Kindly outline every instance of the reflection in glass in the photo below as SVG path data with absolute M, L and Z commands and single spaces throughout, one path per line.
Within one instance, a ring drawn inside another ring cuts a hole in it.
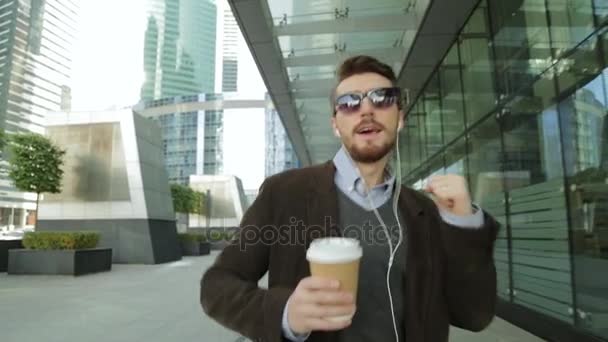
M 469 21 L 464 28 L 459 40 L 460 57 L 463 68 L 463 76 L 464 95 L 466 106 L 468 126 L 470 126 L 482 117 L 490 112 L 495 105 L 496 98 L 494 89 L 493 70 L 494 66 L 491 57 L 490 33 L 487 23 L 487 6 L 483 0 L 471 16 Z
M 593 77 L 598 74 L 601 69 L 600 64 L 600 60 L 598 52 L 598 41 L 596 37 L 590 37 L 577 47 L 573 53 L 568 53 L 567 56 L 558 61 L 552 73 L 557 75 L 558 85 L 560 91 L 565 92 L 582 80 Z
M 572 48 L 585 39 L 595 29 L 594 25 L 593 8 L 592 0 L 561 0 L 559 1 L 548 1 L 547 4 L 550 23 L 551 44 L 554 51 L 554 56 L 558 57 L 567 50 Z
M 469 141 L 468 169 L 469 185 L 473 201 L 494 217 L 501 225 L 495 247 L 494 257 L 497 271 L 498 295 L 505 299 L 509 299 L 511 289 L 509 275 L 509 256 L 505 215 L 505 196 L 503 188 L 503 182 L 502 163 L 500 155 L 501 145 L 499 126 L 494 116 L 491 116 L 470 132 Z
M 546 12 L 545 1 L 529 0 L 503 1 L 492 0 L 490 8 L 491 20 L 494 34 L 493 45 L 495 50 L 499 93 L 507 95 L 516 93 L 518 89 L 528 86 L 532 83 L 535 77 L 539 75 L 552 64 L 552 58 Z
M 434 172 L 459 173 L 467 175 L 473 201 L 502 223 L 494 254 L 498 280 L 498 294 L 502 299 L 519 304 L 540 313 L 577 326 L 597 336 L 608 337 L 608 174 L 607 69 L 602 72 L 608 62 L 608 47 L 605 23 L 608 6 L 606 0 L 517 0 L 511 1 L 490 0 L 481 2 L 422 93 L 414 108 L 425 117 L 416 122 L 430 128 L 429 109 L 439 109 L 442 121 L 443 141 L 438 148 L 436 137 L 416 131 L 417 139 L 410 141 L 412 151 L 417 147 L 439 152 L 443 156 L 444 170 L 430 152 L 413 158 L 405 179 L 415 187 Z
M 608 337 L 608 256 L 608 146 L 608 123 L 605 119 L 607 111 L 606 100 L 606 84 L 607 70 L 560 103 L 560 116 L 563 134 L 564 151 L 566 160 L 566 172 L 570 186 L 569 199 L 573 244 L 576 297 L 578 306 L 578 325 L 604 337 Z
M 508 104 L 509 112 L 503 117 L 505 168 L 505 178 L 509 195 L 509 206 L 512 247 L 514 301 L 535 310 L 564 321 L 573 322 L 568 312 L 572 305 L 571 273 L 568 237 L 568 222 L 562 172 L 561 148 L 557 113 L 555 105 L 543 110 L 537 106 L 543 103 L 542 98 L 551 98 L 550 94 L 536 92 L 538 88 L 532 87 Z
M 464 137 L 461 137 L 460 139 L 452 144 L 446 149 L 445 156 L 446 173 L 451 174 L 456 174 L 466 176 L 467 174 L 467 156 L 466 145 Z
M 443 138 L 441 120 L 441 105 L 440 100 L 439 85 L 437 77 L 433 77 L 427 86 L 424 96 L 424 116 L 420 116 L 424 121 L 424 135 L 426 138 L 426 147 L 424 150 L 426 155 L 422 157 L 428 158 L 434 156 L 443 146 Z
M 66 150 L 64 169 L 64 177 L 62 183 L 62 192 L 58 194 L 46 194 L 45 200 L 51 202 L 69 201 L 78 202 L 115 201 L 126 201 L 130 199 L 126 166 L 126 162 L 119 123 L 103 123 L 99 124 L 61 126 L 52 126 L 48 128 L 49 137 L 59 146 Z
M 461 77 L 461 67 L 458 52 L 458 46 L 454 44 L 446 56 L 439 70 L 440 92 L 442 97 L 441 101 L 444 139 L 445 142 L 449 142 L 458 136 L 464 129 L 464 104 L 462 96 Z
M 410 162 L 414 167 L 419 165 L 422 161 L 421 150 L 425 145 L 421 135 L 421 130 L 424 114 L 424 112 L 420 110 L 422 106 L 420 101 L 410 112 L 408 116 L 407 124 L 405 128 L 409 133 L 410 137 L 409 144 L 410 142 Z

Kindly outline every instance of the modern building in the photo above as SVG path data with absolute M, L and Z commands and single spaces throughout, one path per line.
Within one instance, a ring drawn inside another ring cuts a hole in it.
M 330 159 L 339 146 L 330 129 L 327 98 L 334 83 L 335 67 L 345 58 L 360 54 L 372 55 L 393 66 L 405 95 L 407 123 L 399 138 L 404 183 L 416 188 L 432 174 L 457 173 L 467 178 L 474 201 L 498 219 L 502 225 L 494 252 L 499 285 L 497 315 L 549 341 L 599 341 L 608 339 L 608 162 L 608 120 L 608 62 L 607 45 L 608 7 L 605 1 L 468 0 L 378 1 L 344 1 L 336 8 L 333 2 L 287 2 L 244 0 L 229 1 L 266 84 L 298 158 L 304 167 Z
M 136 112 L 159 123 L 161 128 L 165 161 L 170 181 L 186 185 L 191 175 L 218 175 L 223 173 L 223 119 L 224 111 L 234 109 L 253 109 L 264 110 L 268 104 L 266 100 L 253 100 L 241 97 L 236 93 L 228 94 L 204 94 L 189 96 L 182 96 L 151 101 L 142 102 L 135 107 Z
M 216 32 L 216 6 L 213 0 L 145 0 L 147 11 L 147 25 L 144 39 L 144 62 L 145 80 L 141 90 L 141 100 L 152 100 L 170 97 L 203 93 L 210 93 L 214 92 Z
M 25 132 L 44 133 L 44 118 L 48 112 L 60 110 L 67 98 L 66 90 L 69 92 L 73 45 L 75 40 L 77 14 L 79 9 L 77 2 L 57 0 L 35 1 L 16 0 L 0 2 L 0 127 L 8 133 Z M 0 229 L 19 227 L 34 224 L 32 212 L 36 209 L 36 195 L 19 192 L 3 173 L 0 177 Z M 7 167 L 5 159 L 2 167 Z
M 233 14 L 227 0 L 219 0 L 217 3 L 218 8 L 217 15 L 217 49 L 216 58 L 217 62 L 216 71 L 216 92 L 238 92 L 238 55 L 239 47 L 243 39 Z
M 237 177 L 230 175 L 192 175 L 189 180 L 189 186 L 194 190 L 206 194 L 206 209 L 204 215 L 193 214 L 189 214 L 188 228 L 232 228 L 237 227 L 248 207 L 248 203 L 245 194 L 241 180 Z
M 247 199 L 247 205 L 248 207 L 252 205 L 252 204 L 255 200 L 256 199 L 258 194 L 258 190 L 256 189 L 245 189 L 244 191 L 246 199 Z
M 269 104 L 265 112 L 265 176 L 267 177 L 280 172 L 293 168 L 301 167 L 284 128 L 278 113 L 269 100 Z
M 177 260 L 181 258 L 177 237 L 175 219 L 167 175 L 162 160 L 162 148 L 159 129 L 156 124 L 134 113 L 129 109 L 89 112 L 57 112 L 48 116 L 47 134 L 54 143 L 66 152 L 61 192 L 57 194 L 45 194 L 40 204 L 37 231 L 68 231 L 91 230 L 100 232 L 100 246 L 112 248 L 113 263 L 133 263 L 154 264 Z

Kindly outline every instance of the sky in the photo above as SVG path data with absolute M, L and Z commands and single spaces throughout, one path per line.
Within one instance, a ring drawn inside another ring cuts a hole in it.
M 143 45 L 146 20 L 143 0 L 82 0 L 80 9 L 81 13 L 74 51 L 72 79 L 72 110 L 92 111 L 130 106 L 138 102 L 141 85 L 144 79 L 143 64 Z M 224 173 L 235 175 L 241 179 L 245 189 L 257 189 L 264 179 L 264 110 L 226 110 L 224 114 Z M 266 89 L 258 70 L 245 42 L 241 37 L 239 44 L 238 89 L 240 94 L 245 94 L 253 99 L 263 99 Z

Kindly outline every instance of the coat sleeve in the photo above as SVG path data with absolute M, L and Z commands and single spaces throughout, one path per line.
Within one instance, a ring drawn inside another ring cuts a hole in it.
M 239 231 L 230 243 L 218 256 L 215 262 L 204 274 L 201 281 L 200 294 L 200 301 L 203 309 L 206 314 L 224 326 L 241 334 L 254 341 L 278 342 L 283 340 L 281 326 L 282 312 L 293 289 L 276 287 L 269 289 L 259 288 L 258 282 L 268 270 L 270 247 L 272 241 L 264 241 L 263 231 L 272 228 L 273 189 L 271 178 L 266 180 L 260 189 L 259 195 L 243 217 Z
M 465 229 L 445 223 L 441 224 L 441 235 L 446 266 L 445 271 L 445 280 L 444 289 L 447 300 L 450 320 L 450 324 L 465 329 L 473 331 L 480 331 L 490 324 L 495 314 L 497 295 L 497 286 L 496 271 L 493 256 L 494 243 L 499 229 L 499 224 L 485 211 L 483 227 L 476 229 Z

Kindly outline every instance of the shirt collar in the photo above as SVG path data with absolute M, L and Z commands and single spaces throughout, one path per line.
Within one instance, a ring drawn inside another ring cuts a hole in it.
M 336 154 L 333 160 L 333 162 L 336 168 L 336 182 L 337 182 L 345 186 L 350 192 L 357 191 L 360 195 L 365 196 L 367 192 L 365 188 L 364 183 L 355 165 L 347 153 L 343 145 Z M 384 182 L 373 187 L 370 191 L 375 192 L 379 191 L 391 194 L 393 189 L 394 185 L 396 179 L 389 166 L 387 165 L 384 176 Z

